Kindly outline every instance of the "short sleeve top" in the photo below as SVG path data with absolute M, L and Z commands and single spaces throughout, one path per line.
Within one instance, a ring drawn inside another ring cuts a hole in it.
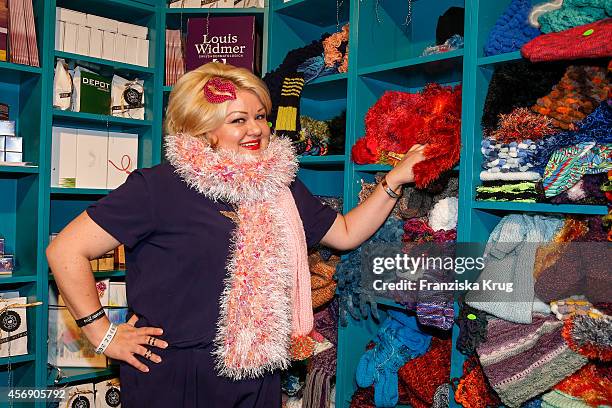
M 88 208 L 87 213 L 94 222 L 126 246 L 126 288 L 129 307 L 139 318 L 137 326 L 151 326 L 164 328 L 164 338 L 175 347 L 205 346 L 214 340 L 219 312 L 219 301 L 227 275 L 226 266 L 234 223 L 222 213 L 233 210 L 229 203 L 211 200 L 188 186 L 169 163 L 165 163 L 152 168 L 133 171 L 124 184 Z M 303 223 L 308 247 L 313 246 L 321 240 L 336 219 L 337 213 L 314 197 L 300 180 L 295 180 L 290 187 Z

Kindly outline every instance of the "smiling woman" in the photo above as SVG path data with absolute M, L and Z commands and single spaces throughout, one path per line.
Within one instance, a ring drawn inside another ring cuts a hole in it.
M 121 362 L 122 403 L 127 407 L 281 407 L 280 370 L 287 368 L 292 360 L 303 360 L 314 352 L 314 342 L 309 336 L 314 326 L 307 248 L 319 243 L 345 250 L 361 244 L 380 227 L 396 202 L 399 184 L 412 181 L 412 166 L 423 158 L 423 146 L 416 146 L 361 205 L 344 216 L 318 201 L 296 177 L 298 162 L 290 139 L 272 136 L 266 117 L 271 110 L 270 94 L 261 80 L 246 70 L 212 62 L 182 76 L 173 89 L 167 109 L 165 146 L 168 163 L 132 172 L 125 183 L 71 222 L 52 242 L 47 251 L 50 266 L 67 306 L 75 319 L 88 322 L 81 329 L 99 352 Z M 126 244 L 126 284 L 128 304 L 134 316 L 126 323 L 115 327 L 101 311 L 89 260 L 121 244 Z

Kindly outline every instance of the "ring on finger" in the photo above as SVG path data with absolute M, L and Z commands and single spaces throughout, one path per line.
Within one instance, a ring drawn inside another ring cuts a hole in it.
M 151 355 L 152 353 L 150 349 L 147 349 L 143 356 L 145 358 L 149 360 L 150 360 Z
M 156 346 L 155 345 L 156 338 L 149 336 L 148 340 L 147 341 L 148 344 L 152 346 Z

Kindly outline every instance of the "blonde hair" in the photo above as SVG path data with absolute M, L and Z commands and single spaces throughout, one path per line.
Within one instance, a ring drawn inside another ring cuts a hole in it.
M 259 78 L 246 69 L 220 63 L 211 62 L 183 75 L 174 86 L 169 98 L 165 121 L 165 128 L 166 134 L 173 134 L 184 133 L 194 136 L 204 137 L 207 133 L 221 126 L 225 117 L 228 105 L 231 101 L 216 104 L 208 102 L 204 94 L 204 86 L 209 79 L 216 77 L 232 82 L 238 90 L 252 91 L 258 97 L 264 106 L 268 115 L 271 111 L 272 107 L 270 94 L 264 82 Z M 213 146 L 217 143 L 213 140 L 209 140 Z

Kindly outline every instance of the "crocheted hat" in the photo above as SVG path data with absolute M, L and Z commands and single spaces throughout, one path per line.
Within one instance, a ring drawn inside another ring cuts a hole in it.
M 557 32 L 567 30 L 572 28 L 604 19 L 607 17 L 612 17 L 612 4 L 607 0 L 564 0 L 561 8 L 542 14 L 538 19 L 541 31 L 545 33 Z
M 338 256 L 332 255 L 329 260 L 324 261 L 319 253 L 316 252 L 308 256 L 308 260 L 311 274 L 312 304 L 313 308 L 315 309 L 332 300 L 336 289 L 336 283 L 333 279 L 336 269 L 336 267 L 340 260 Z
M 540 34 L 540 30 L 531 26 L 528 21 L 529 13 L 532 7 L 531 0 L 512 0 L 509 6 L 500 17 L 489 34 L 487 42 L 484 48 L 484 55 L 489 56 L 511 52 L 519 50 L 521 46 Z
M 564 60 L 572 60 L 586 58 L 603 58 L 612 56 L 612 19 L 606 19 L 596 22 L 576 27 L 565 31 L 543 35 L 535 38 L 521 48 L 521 52 L 523 56 L 533 62 Z
M 464 23 L 465 9 L 461 7 L 450 7 L 438 19 L 436 30 L 436 44 L 441 45 L 442 44 L 454 35 L 464 36 Z
M 534 314 L 532 324 L 516 324 L 500 319 L 492 319 L 488 324 L 486 341 L 479 346 L 477 350 L 484 371 L 491 385 L 496 391 L 506 406 L 513 407 L 518 407 L 524 402 L 547 390 L 569 375 L 575 372 L 587 363 L 587 359 L 569 349 L 561 334 L 563 323 L 550 315 Z
M 562 335 L 569 347 L 576 352 L 590 359 L 594 359 L 606 362 L 612 361 L 612 341 L 610 334 L 612 327 L 612 317 L 608 316 L 588 315 L 575 315 L 565 320 Z
M 428 351 L 423 355 L 409 361 L 399 369 L 398 373 L 399 379 L 399 400 L 400 404 L 408 404 L 414 408 L 429 408 L 433 403 L 435 393 L 438 387 L 447 382 L 450 374 L 451 341 L 433 337 Z
M 599 66 L 581 66 L 569 66 L 562 79 L 552 90 L 548 95 L 538 99 L 532 110 L 540 114 L 548 116 L 552 119 L 554 126 L 564 129 L 570 129 L 574 123 L 579 122 L 596 109 L 602 101 L 606 100 L 611 89 L 610 81 L 607 76 L 607 69 Z
M 420 188 L 427 186 L 446 171 L 451 169 L 459 160 L 460 144 L 461 100 L 461 86 L 449 87 L 436 84 L 429 84 L 419 93 L 408 93 L 393 91 L 386 92 L 368 111 L 365 120 L 367 134 L 352 147 L 352 158 L 358 165 L 377 162 L 394 163 L 387 159 L 389 153 L 405 154 L 415 144 L 427 144 L 424 154 L 425 159 L 414 166 L 415 184 Z
M 500 114 L 507 114 L 520 107 L 531 107 L 539 98 L 548 94 L 554 85 L 558 83 L 567 68 L 559 63 L 533 64 L 521 59 L 520 61 L 512 62 L 496 67 L 489 84 L 481 121 L 483 129 L 489 132 L 497 127 Z

